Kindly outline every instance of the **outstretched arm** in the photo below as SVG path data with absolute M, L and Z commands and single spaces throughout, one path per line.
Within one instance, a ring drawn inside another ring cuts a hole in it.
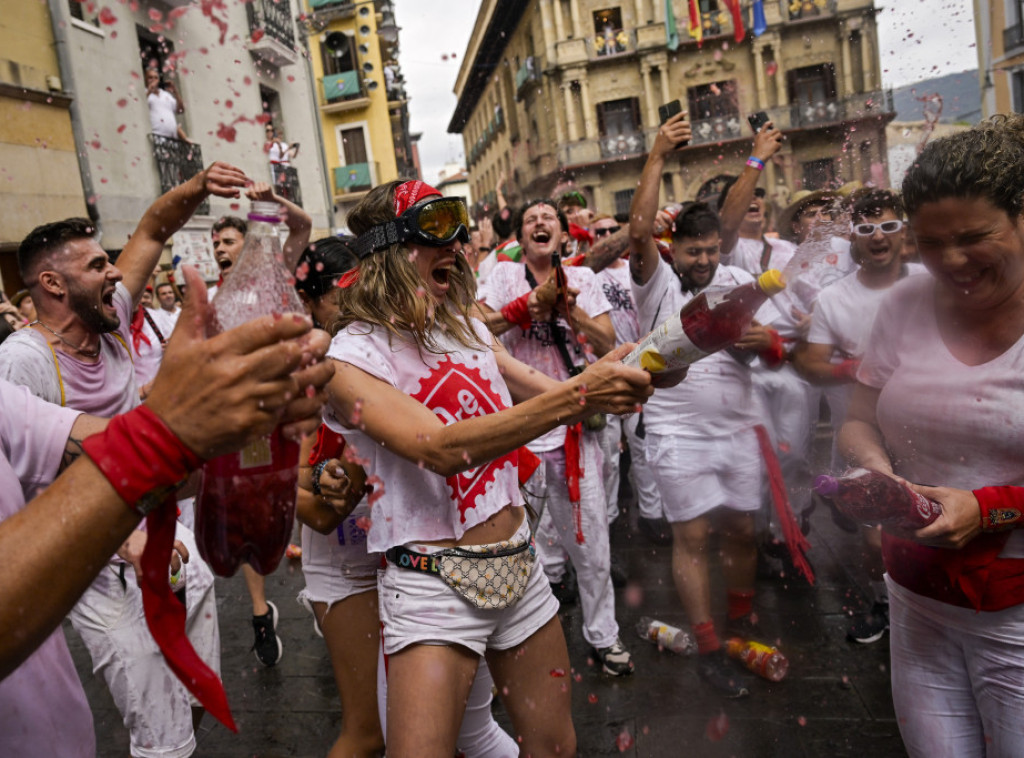
M 251 200 L 277 203 L 283 207 L 285 212 L 284 224 L 289 228 L 289 234 L 283 246 L 283 253 L 285 264 L 289 271 L 294 271 L 302 252 L 308 246 L 312 225 L 312 219 L 301 207 L 275 193 L 271 185 L 264 182 L 257 182 L 246 190 L 246 196 Z
M 187 222 L 201 203 L 210 195 L 237 198 L 248 181 L 242 170 L 222 162 L 216 162 L 182 184 L 172 189 L 160 197 L 149 207 L 117 260 L 117 265 L 123 276 L 123 283 L 130 293 L 136 307 L 147 283 L 154 270 L 166 241 Z
M 723 254 L 731 253 L 739 237 L 740 227 L 753 199 L 754 191 L 762 173 L 762 169 L 751 165 L 751 160 L 744 168 L 736 182 L 731 188 L 720 212 L 721 230 L 721 250 Z M 782 132 L 774 127 L 773 123 L 769 121 L 757 133 L 754 138 L 751 157 L 763 165 L 780 149 L 783 136 Z
M 660 127 L 642 172 L 640 180 L 630 208 L 629 235 L 631 252 L 630 270 L 633 280 L 639 284 L 646 284 L 654 274 L 660 259 L 653 235 L 655 219 L 658 211 L 661 179 L 667 155 L 676 149 L 676 145 L 691 140 L 692 133 L 684 112 L 672 117 Z

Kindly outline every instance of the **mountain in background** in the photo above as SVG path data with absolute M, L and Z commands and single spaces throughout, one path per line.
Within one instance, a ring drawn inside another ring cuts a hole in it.
M 937 93 L 942 97 L 943 107 L 940 123 L 965 122 L 974 126 L 981 118 L 980 90 L 977 69 L 924 80 L 894 89 L 894 104 L 898 122 L 911 122 L 924 120 L 923 104 L 918 98 L 925 97 Z

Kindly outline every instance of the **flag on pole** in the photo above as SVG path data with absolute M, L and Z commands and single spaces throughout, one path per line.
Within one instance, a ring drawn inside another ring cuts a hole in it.
M 752 8 L 753 22 L 752 31 L 755 37 L 758 37 L 765 33 L 767 26 L 764 10 L 763 0 L 752 0 Z
M 731 14 L 734 30 L 734 38 L 737 43 L 742 42 L 745 37 L 745 28 L 743 23 L 742 14 L 739 5 L 739 0 L 722 0 L 729 9 Z
M 678 49 L 680 43 L 673 5 L 673 0 L 665 0 L 665 9 L 667 46 L 669 50 L 674 51 Z
M 703 29 L 702 20 L 698 5 L 697 0 L 689 0 L 689 7 L 688 5 L 689 14 L 688 31 L 691 37 L 697 41 L 699 48 L 702 44 L 703 34 Z

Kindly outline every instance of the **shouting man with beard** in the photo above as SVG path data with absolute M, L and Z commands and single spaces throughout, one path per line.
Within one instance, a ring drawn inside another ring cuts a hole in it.
M 615 346 L 615 334 L 609 314 L 611 306 L 591 270 L 578 267 L 560 268 L 560 255 L 568 237 L 568 222 L 552 200 L 537 200 L 524 206 L 517 215 L 517 236 L 524 252 L 523 262 L 498 262 L 477 294 L 488 325 L 513 356 L 555 380 L 564 381 L 585 367 L 587 349 L 600 357 Z M 529 488 L 544 501 L 559 536 L 546 539 L 542 533 L 537 541 L 549 581 L 560 582 L 564 565 L 559 540 L 576 568 L 583 615 L 583 633 L 608 675 L 632 674 L 634 662 L 619 638 L 611 576 L 607 511 L 600 464 L 598 436 L 575 427 L 560 427 L 527 445 L 543 462 Z

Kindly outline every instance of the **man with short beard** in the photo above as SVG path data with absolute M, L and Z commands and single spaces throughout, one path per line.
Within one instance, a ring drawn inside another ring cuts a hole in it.
M 559 382 L 570 377 L 569 362 L 574 370 L 586 364 L 586 349 L 600 357 L 615 346 L 615 333 L 608 312 L 612 309 L 591 270 L 579 267 L 555 268 L 568 237 L 568 223 L 551 200 L 537 200 L 520 209 L 515 226 L 524 252 L 524 262 L 499 261 L 477 294 L 487 323 L 513 356 Z M 626 675 L 634 671 L 630 653 L 620 641 L 611 576 L 607 512 L 601 473 L 597 437 L 576 427 L 559 427 L 526 446 L 544 461 L 530 486 L 544 501 L 564 548 L 576 569 L 583 615 L 583 635 L 610 676 Z M 547 546 L 543 538 L 537 540 L 549 580 L 557 582 L 561 577 L 551 572 L 565 569 L 559 545 Z M 559 270 L 566 276 L 566 288 L 561 292 L 557 282 Z M 578 488 L 566 483 L 578 480 Z
M 237 197 L 249 181 L 241 170 L 223 163 L 216 163 L 159 198 L 147 211 L 119 257 L 116 268 L 95 238 L 96 230 L 88 219 L 74 218 L 37 227 L 22 242 L 18 252 L 19 271 L 37 307 L 37 321 L 0 345 L 0 378 L 24 386 L 44 400 L 101 417 L 111 417 L 134 409 L 141 401 L 129 346 L 131 318 L 168 238 L 183 226 L 207 196 Z M 147 533 L 135 530 L 69 615 L 92 657 L 96 673 L 102 674 L 130 732 L 132 755 L 190 755 L 195 749 L 193 722 L 203 711 L 193 712 L 188 692 L 168 667 L 146 627 L 137 579 Z M 219 635 L 212 573 L 198 555 L 191 531 L 179 523 L 174 547 L 183 558 L 191 554 L 185 586 L 188 637 L 213 671 L 219 671 Z

